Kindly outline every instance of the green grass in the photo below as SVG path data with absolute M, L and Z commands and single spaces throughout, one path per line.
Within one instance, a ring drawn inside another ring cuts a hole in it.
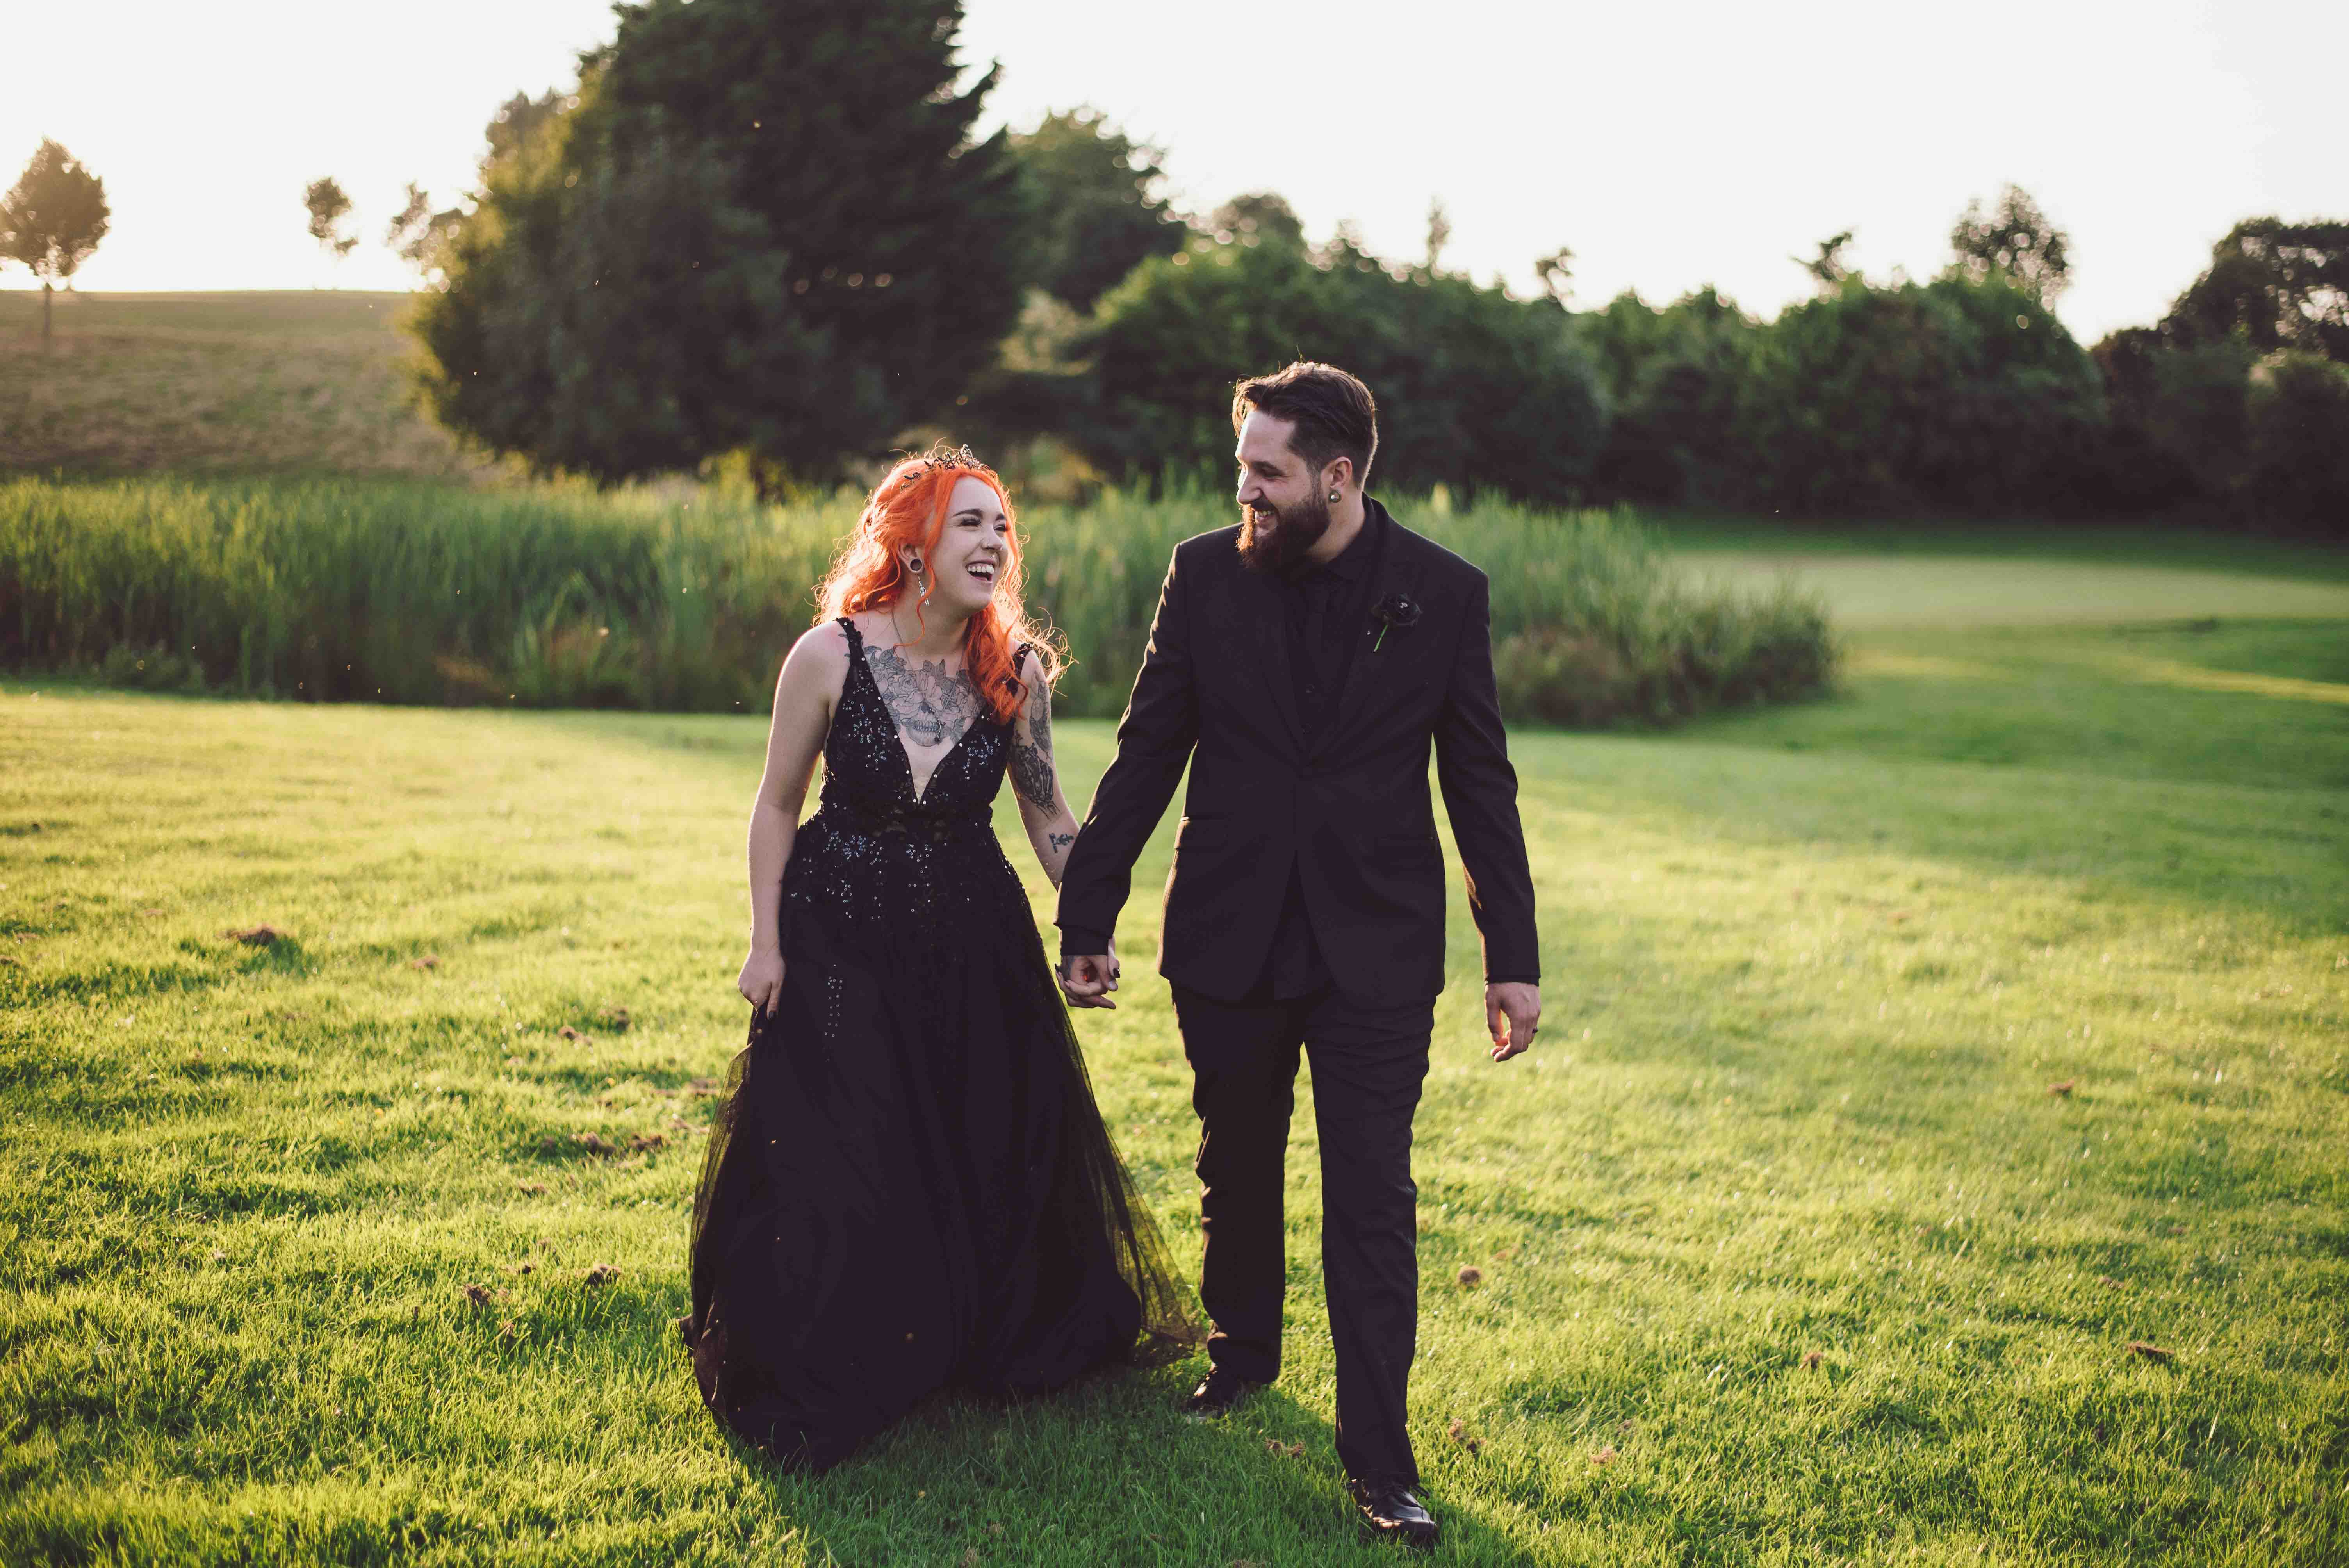
M 1489 1563 L 2338 1563 L 2349 1552 L 2349 1226 L 2341 1134 L 2349 1100 L 2349 850 L 2339 621 L 2237 624 L 2204 632 L 1935 628 L 1857 634 L 1846 696 L 1655 738 L 1516 736 L 1544 930 L 1547 1026 L 1531 1058 L 1495 1068 L 1480 1053 L 1471 931 L 1459 906 L 1418 1143 L 1423 1289 L 1413 1426 L 1452 1561 Z M 201 702 L 0 683 L 0 1561 L 1368 1563 L 1339 1499 L 1309 1116 L 1291 1150 L 1289 1374 L 1222 1429 L 1175 1419 L 1184 1368 L 1109 1377 L 1020 1407 L 939 1400 L 826 1479 L 781 1478 L 730 1450 L 699 1407 L 667 1321 L 684 1307 L 683 1232 L 707 1099 L 739 1036 L 740 836 L 761 742 L 750 719 Z M 1163 830 L 1123 929 L 1133 977 L 1123 1010 L 1080 1020 L 1105 1110 L 1186 1268 L 1198 1257 L 1188 1088 L 1164 986 L 1147 973 Z M 1106 725 L 1061 726 L 1070 793 L 1081 800 L 1108 755 Z M 572 1140 L 588 1132 L 665 1146 L 598 1159 Z M 292 934 L 267 951 L 221 935 L 262 921 Z M 2250 677 L 2260 690 L 2180 685 L 2177 668 Z
M 0 469 L 114 474 L 171 469 L 192 472 L 342 472 L 448 480 L 487 477 L 497 468 L 470 454 L 412 405 L 403 366 L 410 348 L 396 328 L 410 297 L 401 294 L 321 291 L 164 294 L 58 294 L 51 343 L 40 341 L 38 291 L 0 291 Z

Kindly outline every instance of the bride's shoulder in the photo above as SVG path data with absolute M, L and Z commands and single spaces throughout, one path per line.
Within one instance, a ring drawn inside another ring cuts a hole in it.
M 835 697 L 843 686 L 852 654 L 852 638 L 846 626 L 840 621 L 825 620 L 802 634 L 789 651 L 784 661 L 784 679 L 812 686 Z

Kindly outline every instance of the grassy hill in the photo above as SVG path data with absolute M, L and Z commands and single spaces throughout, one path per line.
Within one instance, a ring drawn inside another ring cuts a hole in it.
M 410 404 L 402 364 L 409 346 L 396 326 L 409 295 L 338 291 L 96 294 L 59 294 L 53 342 L 39 339 L 40 294 L 0 291 L 0 469 L 119 474 L 160 469 L 202 472 L 326 472 L 466 479 L 490 471 Z

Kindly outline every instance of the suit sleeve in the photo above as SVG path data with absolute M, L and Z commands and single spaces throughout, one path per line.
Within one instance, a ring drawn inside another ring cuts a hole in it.
M 1508 758 L 1492 660 L 1488 580 L 1479 573 L 1465 612 L 1446 695 L 1433 734 L 1440 788 L 1464 868 L 1468 895 L 1483 944 L 1487 982 L 1538 983 L 1539 955 L 1533 886 L 1516 799 L 1517 778 Z
M 1169 565 L 1141 668 L 1117 732 L 1116 753 L 1097 788 L 1063 873 L 1057 911 L 1063 956 L 1104 954 L 1130 890 L 1133 864 L 1158 823 L 1183 775 L 1198 735 L 1198 705 L 1178 550 Z

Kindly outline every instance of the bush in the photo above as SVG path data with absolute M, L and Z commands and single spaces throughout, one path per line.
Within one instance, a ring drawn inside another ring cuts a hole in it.
M 782 655 L 813 614 L 812 587 L 857 512 L 854 497 L 783 509 L 704 491 L 686 500 L 556 489 L 481 493 L 398 482 L 64 482 L 24 478 L 0 487 L 0 660 L 11 667 L 88 671 L 127 684 L 307 699 L 764 712 Z M 1489 501 L 1452 514 L 1436 505 L 1402 508 L 1406 520 L 1488 571 L 1504 707 L 1514 720 L 1594 727 L 1655 725 L 1720 708 L 1814 695 L 1831 681 L 1835 656 L 1821 607 L 1785 591 L 1754 598 L 1698 586 L 1676 574 L 1651 532 L 1625 515 L 1543 513 Z M 1075 660 L 1061 686 L 1061 711 L 1105 717 L 1123 710 L 1173 545 L 1231 520 L 1221 494 L 1181 490 L 1154 500 L 1112 490 L 1085 510 L 1037 507 L 1024 514 L 1031 604 L 1065 634 Z

